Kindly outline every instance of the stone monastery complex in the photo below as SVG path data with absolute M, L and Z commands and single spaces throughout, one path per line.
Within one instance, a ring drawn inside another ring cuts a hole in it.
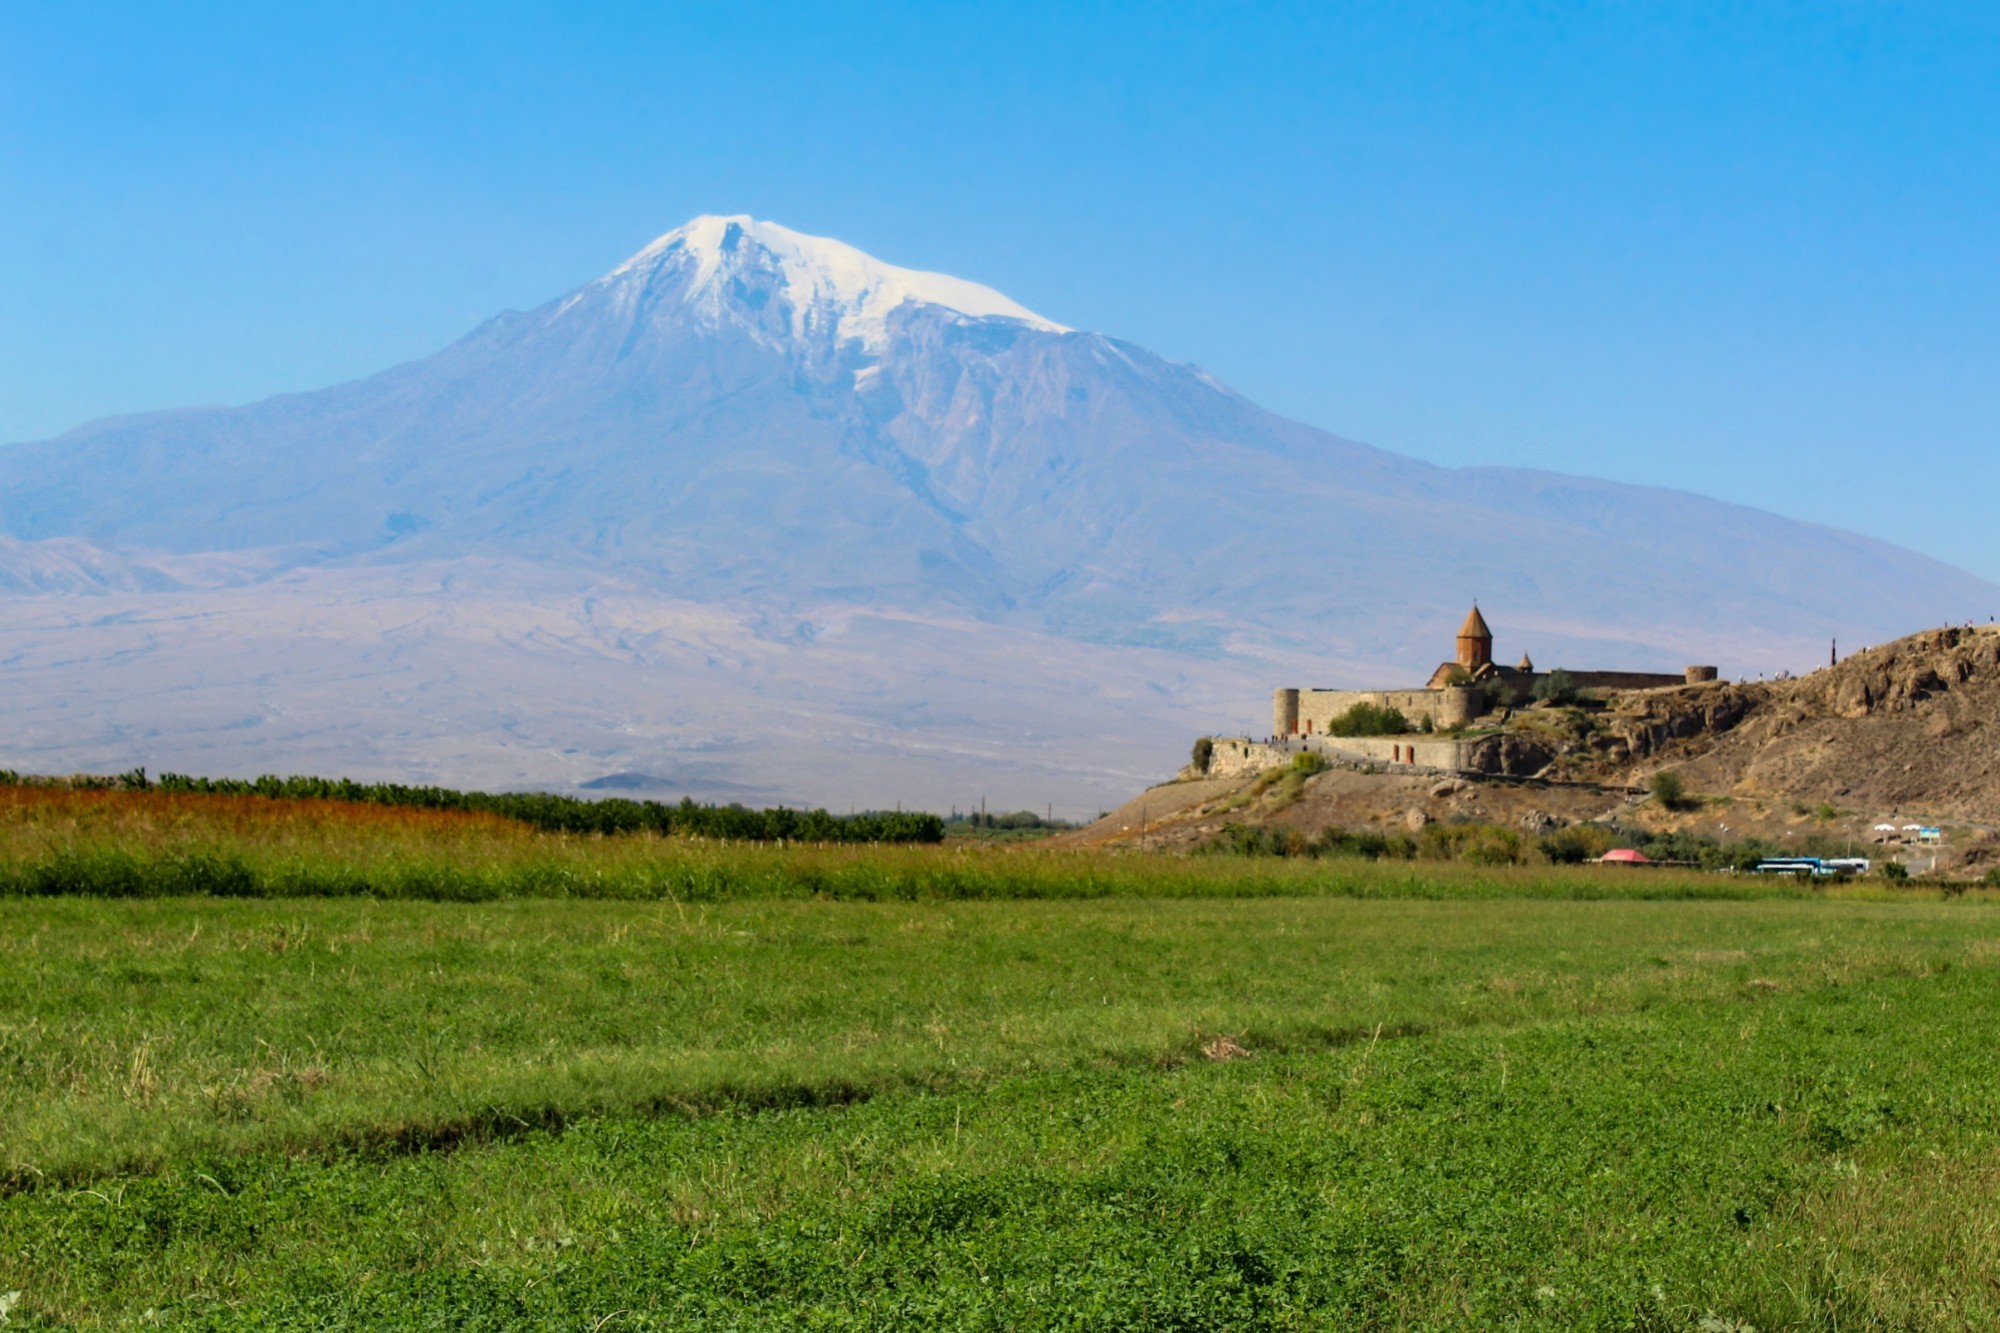
M 1328 723 L 1359 704 L 1398 709 L 1412 725 L 1442 732 L 1470 725 L 1491 708 L 1517 706 L 1533 699 L 1537 683 L 1554 673 L 1538 672 L 1527 655 L 1513 668 L 1494 662 L 1492 632 L 1475 604 L 1458 633 L 1455 659 L 1441 664 L 1424 687 L 1412 689 L 1342 690 L 1284 687 L 1274 691 L 1273 736 L 1279 740 L 1326 735 Z M 1682 674 L 1596 671 L 1566 671 L 1577 690 L 1631 690 L 1661 688 L 1716 681 L 1719 674 L 1714 666 L 1688 666 Z

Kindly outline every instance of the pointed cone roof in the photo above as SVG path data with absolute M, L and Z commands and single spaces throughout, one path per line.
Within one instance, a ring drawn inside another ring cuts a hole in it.
M 1459 638 L 1478 638 L 1490 640 L 1493 635 L 1475 603 L 1458 634 Z

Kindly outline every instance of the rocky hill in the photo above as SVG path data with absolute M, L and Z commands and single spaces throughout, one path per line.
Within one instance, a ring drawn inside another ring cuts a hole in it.
M 1230 825 L 1269 825 L 1307 838 L 1337 829 L 1413 834 L 1435 824 L 1481 823 L 1537 833 L 1585 822 L 1719 839 L 1847 841 L 1859 853 L 1882 841 L 1873 828 L 1881 820 L 1936 822 L 1952 830 L 1944 851 L 1921 866 L 1976 873 L 2000 860 L 2000 625 L 1929 630 L 1867 651 L 1804 677 L 1611 694 L 1560 707 L 1536 706 L 1484 721 L 1466 748 L 1467 767 L 1455 775 L 1388 764 L 1341 761 L 1315 774 L 1293 772 L 1289 753 L 1259 744 L 1203 775 L 1191 766 L 1064 840 L 1079 845 L 1132 845 L 1187 850 L 1223 835 Z M 1660 771 L 1677 772 L 1696 800 L 1672 810 L 1645 796 L 1651 778 Z
M 1805 677 L 1622 695 L 1599 720 L 1591 742 L 1556 758 L 1548 776 L 1640 781 L 1661 767 L 1679 771 L 1692 791 L 1813 802 L 1977 823 L 2000 822 L 2000 626 L 1935 629 L 1875 647 Z

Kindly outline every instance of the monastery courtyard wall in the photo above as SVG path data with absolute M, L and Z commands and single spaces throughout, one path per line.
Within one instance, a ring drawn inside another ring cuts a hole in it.
M 1468 725 L 1485 707 L 1474 691 L 1464 688 L 1383 690 L 1279 689 L 1274 693 L 1273 734 L 1281 737 L 1290 735 L 1325 736 L 1329 723 L 1359 704 L 1399 710 L 1412 727 L 1419 727 L 1427 718 L 1436 730 Z
M 1294 756 L 1305 751 L 1318 753 L 1337 763 L 1373 763 L 1392 770 L 1402 768 L 1456 774 L 1472 768 L 1469 752 L 1472 743 L 1456 737 L 1438 737 L 1415 734 L 1394 737 L 1318 738 L 1271 742 L 1257 741 L 1247 737 L 1214 737 L 1209 770 L 1200 776 L 1224 778 L 1251 777 L 1292 762 Z

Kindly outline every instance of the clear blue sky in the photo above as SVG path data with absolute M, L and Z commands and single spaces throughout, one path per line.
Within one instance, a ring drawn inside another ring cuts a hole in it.
M 2000 7 L 1956 4 L 944 5 L 94 4 L 0 3 L 0 440 L 42 437 L 100 415 L 317 387 L 433 351 L 498 309 L 531 307 L 595 275 L 694 213 L 741 211 L 846 240 L 891 261 L 977 278 L 1063 323 L 1110 332 L 1205 367 L 1267 406 L 1350 436 L 1443 463 L 1512 463 L 1683 487 L 1885 537 L 2000 578 Z

